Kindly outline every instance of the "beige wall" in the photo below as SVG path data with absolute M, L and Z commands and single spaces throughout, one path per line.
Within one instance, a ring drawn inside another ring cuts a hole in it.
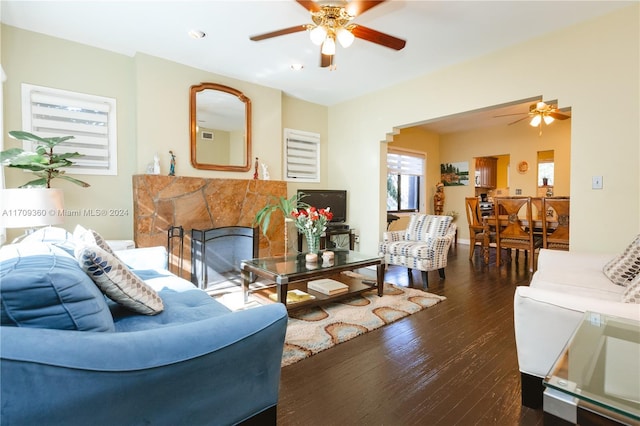
M 640 230 L 640 175 L 639 82 L 640 49 L 638 16 L 640 5 L 635 5 L 601 18 L 500 51 L 330 108 L 329 115 L 329 144 L 347 148 L 344 156 L 332 157 L 329 180 L 345 182 L 350 192 L 351 224 L 361 229 L 361 250 L 374 253 L 386 223 L 382 189 L 384 171 L 381 166 L 385 151 L 380 144 L 399 128 L 434 118 L 541 95 L 546 99 L 559 99 L 561 106 L 572 106 L 570 191 L 572 202 L 572 249 L 600 252 L 621 250 Z M 604 190 L 591 190 L 592 175 L 603 176 Z M 457 156 L 446 151 L 443 143 L 440 153 L 444 162 Z M 447 198 L 462 197 L 465 188 L 454 188 L 456 192 L 448 192 Z M 612 216 L 617 226 L 596 226 Z M 378 174 L 379 187 L 371 186 L 371 176 Z M 535 164 L 535 154 L 526 161 Z M 363 160 L 353 162 L 354 156 Z
M 114 98 L 117 102 L 118 176 L 79 175 L 78 178 L 91 184 L 90 188 L 84 189 L 62 180 L 53 180 L 53 186 L 64 189 L 66 210 L 99 209 L 123 209 L 128 211 L 129 215 L 110 217 L 96 217 L 86 216 L 65 218 L 64 227 L 72 231 L 77 222 L 105 233 L 109 238 L 132 238 L 132 193 L 131 176 L 136 167 L 136 138 L 135 83 L 131 58 L 78 44 L 2 25 L 2 62 L 7 75 L 4 96 L 4 123 L 5 131 L 22 129 L 21 110 L 21 83 L 26 83 Z M 25 183 L 30 179 L 23 171 L 5 168 L 6 187 L 16 187 Z M 22 146 L 4 134 L 5 148 Z M 10 241 L 25 230 L 8 230 L 8 241 Z
M 282 126 L 321 133 L 323 140 L 322 148 L 324 176 L 327 168 L 327 108 L 286 97 L 281 91 L 217 75 L 140 53 L 133 58 L 4 25 L 2 25 L 2 62 L 9 77 L 5 85 L 5 130 L 21 129 L 20 86 L 22 82 L 116 98 L 117 104 L 118 142 L 118 176 L 78 176 L 91 184 L 91 188 L 83 189 L 64 182 L 55 182 L 55 186 L 65 189 L 65 208 L 69 210 L 96 209 L 127 209 L 130 214 L 123 217 L 66 217 L 64 227 L 71 230 L 79 223 L 97 230 L 110 239 L 131 239 L 133 234 L 132 189 L 132 175 L 146 172 L 147 165 L 153 161 L 154 153 L 159 155 L 162 175 L 168 173 L 171 149 L 176 156 L 176 174 L 180 176 L 196 176 L 214 178 L 249 179 L 253 178 L 253 158 L 258 157 L 260 162 L 267 164 L 272 181 L 282 179 Z M 190 163 L 189 136 L 189 86 L 202 82 L 212 82 L 231 86 L 243 92 L 252 102 L 253 121 L 252 170 L 245 172 L 220 172 L 194 169 Z M 6 168 L 6 187 L 15 187 L 27 181 L 23 172 Z M 5 148 L 21 145 L 5 136 Z M 23 230 L 9 230 L 9 241 Z M 289 115 L 284 121 L 283 112 Z

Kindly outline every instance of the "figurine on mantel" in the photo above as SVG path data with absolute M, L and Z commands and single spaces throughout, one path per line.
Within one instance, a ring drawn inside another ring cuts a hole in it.
M 171 150 L 169 151 L 170 157 L 170 167 L 168 176 L 175 176 L 175 162 L 176 164 L 175 158 L 176 158 L 173 152 Z
M 253 179 L 257 179 L 256 180 L 260 177 L 258 175 L 258 170 L 259 164 L 258 157 L 256 157 L 255 160 L 254 168 L 254 172 Z
M 158 153 L 154 154 L 153 161 L 148 163 L 146 169 L 146 173 L 150 175 L 158 175 L 160 172 L 160 167 Z
M 262 170 L 263 180 L 270 180 L 270 175 L 268 170 L 268 166 L 264 163 L 261 163 Z

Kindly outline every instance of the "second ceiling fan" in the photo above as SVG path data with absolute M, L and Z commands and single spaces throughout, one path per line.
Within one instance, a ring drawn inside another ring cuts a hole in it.
M 355 17 L 387 0 L 373 1 L 332 1 L 320 2 L 297 0 L 295 1 L 309 11 L 311 15 L 312 24 L 304 24 L 278 30 L 250 37 L 251 41 L 259 41 L 271 38 L 303 31 L 309 31 L 312 43 L 321 46 L 321 67 L 329 67 L 333 65 L 333 58 L 335 54 L 336 41 L 343 47 L 349 47 L 355 38 L 359 38 L 374 43 L 399 51 L 405 47 L 406 41 L 358 24 L 350 23 Z

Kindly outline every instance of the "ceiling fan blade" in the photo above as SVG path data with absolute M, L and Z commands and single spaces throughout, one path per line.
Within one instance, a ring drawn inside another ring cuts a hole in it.
M 559 112 L 560 111 L 552 111 L 547 114 L 555 119 L 562 120 L 564 120 L 570 118 L 570 116 Z
M 511 125 L 512 125 L 529 118 L 528 116 L 526 117 L 524 117 L 510 123 L 508 124 Z
M 375 43 L 395 50 L 400 50 L 404 48 L 406 44 L 406 41 L 381 32 L 360 25 L 356 25 L 352 32 L 355 37 Z
M 299 25 L 297 26 L 291 27 L 271 32 L 257 35 L 249 37 L 251 41 L 260 41 L 262 40 L 280 36 L 298 32 L 304 31 L 308 30 L 306 25 Z
M 386 0 L 371 1 L 369 0 L 363 1 L 359 1 L 350 1 L 345 7 L 346 11 L 352 16 L 357 16 L 378 5 L 385 2 Z
M 320 10 L 322 6 L 318 3 L 314 1 L 302 0 L 297 0 L 295 1 L 306 9 L 311 12 L 316 12 Z
M 517 115 L 530 114 L 526 112 L 521 112 L 523 113 L 516 113 L 508 114 L 496 115 L 492 117 L 494 118 L 510 116 L 515 116 Z

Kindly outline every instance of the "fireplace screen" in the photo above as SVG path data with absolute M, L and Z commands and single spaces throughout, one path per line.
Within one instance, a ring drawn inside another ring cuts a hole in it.
M 237 282 L 240 286 L 240 261 L 250 259 L 257 258 L 259 253 L 259 241 L 258 228 L 235 226 L 215 228 L 207 230 L 192 229 L 191 252 L 191 282 L 200 288 L 206 290 L 220 283 Z

